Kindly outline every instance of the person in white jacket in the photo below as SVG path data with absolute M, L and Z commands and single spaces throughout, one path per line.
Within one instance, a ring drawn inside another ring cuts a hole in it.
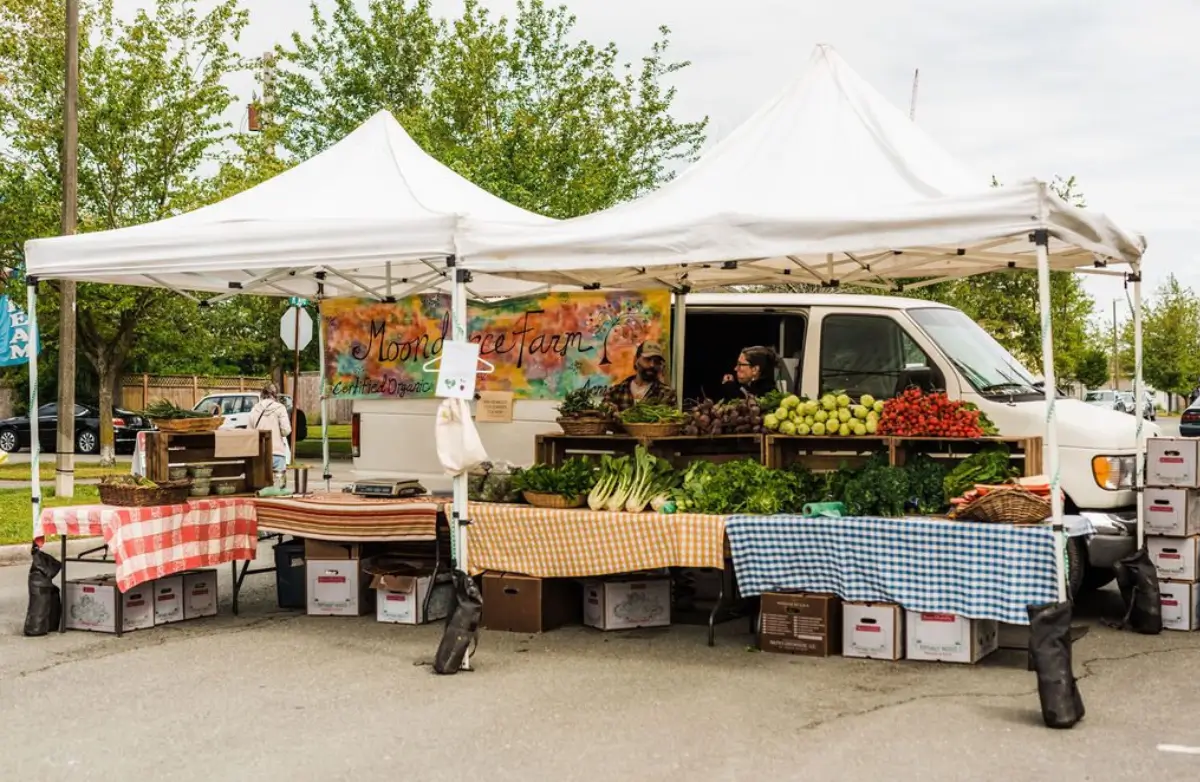
M 272 441 L 273 471 L 277 485 L 284 486 L 284 474 L 290 459 L 288 439 L 291 433 L 291 422 L 286 408 L 278 399 L 278 389 L 274 383 L 267 383 L 261 391 L 261 399 L 251 410 L 249 416 L 249 427 L 259 430 L 271 432 Z

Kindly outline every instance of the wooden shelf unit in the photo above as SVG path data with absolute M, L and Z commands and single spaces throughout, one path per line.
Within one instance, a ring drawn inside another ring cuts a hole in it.
M 558 466 L 571 456 L 582 455 L 598 456 L 603 454 L 622 455 L 633 453 L 637 445 L 642 444 L 654 455 L 665 459 L 678 469 L 698 460 L 721 462 L 743 459 L 750 459 L 763 463 L 765 456 L 763 450 L 764 436 L 755 434 L 741 434 L 702 436 L 675 436 L 640 440 L 628 435 L 618 434 L 583 436 L 570 436 L 563 434 L 542 434 L 535 437 L 535 462 Z
M 1009 448 L 1012 460 L 1025 476 L 1042 475 L 1042 437 L 993 437 L 977 439 L 878 437 L 825 437 L 770 435 L 765 439 L 766 466 L 782 470 L 798 462 L 813 471 L 839 470 L 843 465 L 850 467 L 861 466 L 871 455 L 887 450 L 890 465 L 902 467 L 913 455 L 924 454 L 953 466 L 969 456 L 993 445 L 1002 444 Z
M 169 480 L 169 468 L 185 466 L 212 466 L 214 479 L 244 477 L 246 492 L 252 493 L 273 483 L 271 432 L 259 431 L 259 453 L 256 457 L 233 458 L 216 458 L 215 453 L 215 433 L 172 433 L 157 431 L 146 434 L 146 478 L 156 482 Z

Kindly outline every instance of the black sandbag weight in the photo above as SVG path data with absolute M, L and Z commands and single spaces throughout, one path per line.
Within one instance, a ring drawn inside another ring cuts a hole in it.
M 1144 546 L 1136 552 L 1118 561 L 1115 565 L 1116 578 L 1125 608 L 1125 612 L 1122 622 L 1117 626 L 1121 629 L 1127 629 L 1142 634 L 1160 634 L 1163 629 L 1161 597 L 1156 568 Z
M 1072 611 L 1070 602 L 1056 602 L 1040 605 L 1026 606 L 1030 624 L 1029 652 L 1037 675 L 1039 699 L 1044 723 L 1048 727 L 1060 729 L 1071 728 L 1084 717 L 1085 710 L 1072 668 L 1071 639 L 1071 625 Z
M 482 595 L 475 581 L 463 571 L 455 569 L 453 573 L 453 580 L 455 592 L 455 606 L 447 619 L 443 635 L 436 653 L 433 666 L 435 672 L 439 674 L 454 674 L 458 672 L 465 656 L 472 643 L 476 639 L 481 618 L 483 602 Z
M 32 556 L 28 578 L 29 602 L 23 631 L 25 636 L 34 637 L 43 636 L 60 626 L 62 614 L 62 596 L 58 586 L 54 583 L 54 579 L 62 569 L 62 564 L 56 559 L 35 546 L 32 551 Z

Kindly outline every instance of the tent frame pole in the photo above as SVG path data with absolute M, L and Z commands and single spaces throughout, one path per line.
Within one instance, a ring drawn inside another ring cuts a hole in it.
M 331 479 L 328 419 L 329 415 L 328 404 L 328 395 L 326 385 L 326 369 L 325 340 L 321 310 L 324 298 L 324 286 L 325 274 L 322 270 L 314 275 L 317 281 L 317 318 L 316 327 L 318 336 L 319 390 L 321 421 L 322 447 L 322 475 L 327 493 L 331 490 Z
M 681 410 L 684 402 L 684 359 L 686 324 L 686 312 L 688 287 L 684 287 L 677 290 L 675 294 L 674 321 L 672 325 L 672 347 L 671 351 L 672 367 L 672 381 L 676 394 L 676 404 Z
M 1143 382 L 1143 323 L 1142 282 L 1141 265 L 1139 261 L 1127 277 L 1127 281 L 1132 283 L 1133 293 L 1134 351 L 1134 386 L 1136 427 L 1135 460 L 1132 487 L 1135 493 L 1137 512 L 1137 549 L 1142 550 L 1145 544 L 1145 524 L 1143 503 L 1140 494 L 1143 490 L 1143 477 L 1145 445 L 1143 429 L 1144 417 L 1142 406 Z
M 463 471 L 453 477 L 451 526 L 452 552 L 455 568 L 462 572 L 464 578 L 469 577 L 467 524 L 469 524 L 468 513 L 468 475 Z M 456 259 L 452 256 L 447 259 L 447 266 L 453 269 L 454 281 L 451 291 L 451 320 L 452 340 L 457 341 L 467 341 L 467 313 L 468 293 L 467 284 L 472 279 L 469 270 L 456 267 Z M 470 648 L 464 652 L 461 669 L 470 670 Z
M 1045 449 L 1047 470 L 1049 474 L 1058 598 L 1059 603 L 1068 601 L 1066 551 L 1060 473 L 1060 457 L 1057 430 L 1056 412 L 1057 390 L 1054 366 L 1051 297 L 1049 259 L 1049 234 L 1046 228 L 1038 228 L 1033 233 L 1033 240 L 1036 245 L 1038 264 L 1038 280 L 1042 346 L 1044 389 L 1046 404 L 1046 430 Z M 1045 219 L 1043 202 L 1040 216 L 1044 225 Z
M 30 337 L 29 358 L 29 407 L 28 416 L 31 423 L 30 452 L 31 502 L 32 527 L 35 535 L 39 524 L 41 507 L 39 419 L 38 414 L 39 403 L 38 392 L 38 348 L 40 343 L 37 310 L 38 280 L 37 276 L 27 276 L 27 308 Z

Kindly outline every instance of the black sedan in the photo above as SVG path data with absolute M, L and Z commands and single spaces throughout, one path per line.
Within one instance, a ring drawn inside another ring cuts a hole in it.
M 99 410 L 95 406 L 78 404 L 75 407 L 75 437 L 76 451 L 85 454 L 99 453 Z M 122 410 L 114 410 L 113 424 L 116 449 L 133 452 L 137 431 L 152 429 L 151 424 L 147 419 L 133 412 Z M 31 446 L 30 420 L 27 415 L 0 420 L 0 451 L 14 452 Z M 38 411 L 38 426 L 40 446 L 43 451 L 52 451 L 56 449 L 58 416 L 58 403 L 50 403 L 40 407 Z
M 1180 435 L 1186 437 L 1200 437 L 1200 397 L 1198 397 L 1182 412 L 1179 428 Z

